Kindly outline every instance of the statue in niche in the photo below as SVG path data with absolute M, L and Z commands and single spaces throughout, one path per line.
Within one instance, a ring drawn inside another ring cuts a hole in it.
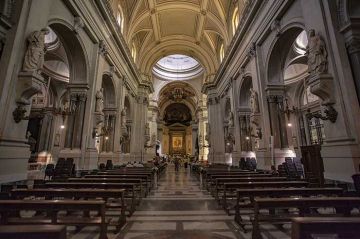
M 60 144 L 60 134 L 58 131 L 55 136 L 54 142 L 54 146 L 59 146 Z
M 121 112 L 121 127 L 126 127 L 126 117 L 127 113 L 126 110 L 127 112 L 127 107 L 124 107 L 122 111 Z
M 149 136 L 150 134 L 150 130 L 149 123 L 146 123 L 145 126 L 145 135 Z
M 35 138 L 33 138 L 30 132 L 31 131 L 28 131 L 26 137 L 28 141 L 28 143 L 30 146 L 30 151 L 33 153 L 37 152 L 36 151 L 36 142 L 37 142 Z
M 261 112 L 259 110 L 259 108 L 258 93 L 254 90 L 252 89 L 254 88 L 250 88 L 250 103 L 251 113 L 257 113 Z
M 327 58 L 328 54 L 327 52 L 325 43 L 319 34 L 316 34 L 314 29 L 309 30 L 309 42 L 307 51 L 308 61 L 308 71 L 310 75 L 320 74 L 323 73 L 327 73 L 328 67 L 328 63 Z
M 96 97 L 96 101 L 95 112 L 99 112 L 102 113 L 103 111 L 104 105 L 104 101 L 103 88 L 101 88 L 98 92 L 97 90 Z
M 45 28 L 39 31 L 35 31 L 30 34 L 27 39 L 27 44 L 28 42 L 27 48 L 24 59 L 22 70 L 26 72 L 39 71 L 43 68 L 44 61 L 44 57 L 46 52 L 45 37 L 49 32 L 49 29 Z
M 232 111 L 229 111 L 228 116 L 228 120 L 227 118 L 228 122 L 228 125 L 229 127 L 233 127 L 234 125 L 234 116 Z
M 233 134 L 232 133 L 228 133 L 225 139 L 226 147 L 225 146 L 226 152 L 227 153 L 232 153 L 233 151 L 233 146 L 235 143 L 235 138 Z

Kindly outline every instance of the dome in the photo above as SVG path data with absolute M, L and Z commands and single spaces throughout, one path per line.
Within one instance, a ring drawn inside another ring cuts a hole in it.
M 173 54 L 175 55 L 170 55 L 162 58 L 157 62 L 153 68 L 153 74 L 158 77 L 165 80 L 187 80 L 195 78 L 203 73 L 203 68 L 201 64 L 195 59 L 189 56 L 178 54 Z

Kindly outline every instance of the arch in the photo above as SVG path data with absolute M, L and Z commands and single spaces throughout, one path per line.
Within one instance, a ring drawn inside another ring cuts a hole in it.
M 188 105 L 182 102 L 181 103 L 175 102 L 171 102 L 171 103 L 167 105 L 164 109 L 162 113 L 162 118 L 168 126 L 169 125 L 175 123 L 179 123 L 187 125 L 191 122 L 194 116 L 193 115 L 191 108 L 188 107 Z
M 102 77 L 102 87 L 104 90 L 104 107 L 107 108 L 116 108 L 116 95 L 115 86 L 113 80 L 113 79 L 109 74 L 105 73 Z
M 71 26 L 67 23 L 62 20 L 50 20 L 48 26 L 56 33 L 63 45 L 69 62 L 69 72 L 70 77 L 69 82 L 72 83 L 79 83 L 83 84 L 88 83 L 88 74 L 89 64 L 86 55 L 85 47 L 79 38 L 78 34 L 75 34 Z
M 127 119 L 131 119 L 132 117 L 132 110 L 131 103 L 130 99 L 128 95 L 127 94 L 124 98 L 124 109 L 126 106 L 126 113 Z
M 250 108 L 250 89 L 253 87 L 252 78 L 251 76 L 245 76 L 240 86 L 239 95 L 239 106 L 242 108 Z
M 297 26 L 292 26 L 283 32 L 283 34 L 273 44 L 273 46 L 269 52 L 270 53 L 267 62 L 267 79 L 268 83 L 275 84 L 284 84 L 284 69 L 287 57 L 288 54 L 294 42 L 301 32 L 304 31 L 304 28 Z
M 226 118 L 230 113 L 232 111 L 231 106 L 231 102 L 230 97 L 227 97 L 225 102 L 224 109 L 224 114 Z

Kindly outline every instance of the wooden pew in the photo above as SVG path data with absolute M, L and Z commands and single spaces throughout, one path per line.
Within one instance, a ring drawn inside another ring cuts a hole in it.
M 70 178 L 65 182 L 82 183 L 126 183 L 135 184 L 136 186 L 140 192 L 140 200 L 144 194 L 145 197 L 147 190 L 147 188 L 146 187 L 144 191 L 142 181 L 141 179 L 137 179 L 131 178 L 132 179 L 126 178 Z
M 343 188 L 255 188 L 253 189 L 240 189 L 236 190 L 237 197 L 236 198 L 236 203 L 234 207 L 235 209 L 235 220 L 239 225 L 243 226 L 241 218 L 240 209 L 245 208 L 254 208 L 254 199 L 257 197 L 275 198 L 284 197 L 300 197 L 323 196 L 343 196 Z M 242 200 L 243 202 L 246 198 L 250 201 L 241 203 Z
M 96 174 L 94 175 L 108 176 L 122 176 L 126 175 L 133 176 L 144 177 L 144 176 L 146 177 L 146 181 L 151 185 L 152 188 L 154 186 L 155 178 L 155 174 L 151 172 L 144 171 L 142 172 L 129 171 L 125 170 L 127 171 L 111 171 L 99 172 Z M 88 177 L 86 174 L 85 177 Z M 91 174 L 93 175 L 95 174 Z
M 229 183 L 234 182 L 238 183 L 243 182 L 270 182 L 285 181 L 288 179 L 285 177 L 246 177 L 240 178 L 236 176 L 230 176 L 226 178 L 216 178 L 215 181 L 215 186 L 214 184 L 213 189 L 214 195 L 216 200 L 220 203 L 219 195 L 219 191 L 223 190 L 223 187 L 225 183 Z
M 43 225 L 35 227 L 32 225 L 3 225 L 1 226 L 0 227 L 0 238 L 19 239 L 32 239 L 30 238 L 39 239 L 66 239 L 67 235 L 66 234 L 66 226 L 60 225 Z
M 47 200 L 52 200 L 60 198 L 78 200 L 80 199 L 83 200 L 101 199 L 106 202 L 106 209 L 114 209 L 113 205 L 116 205 L 115 209 L 120 209 L 120 215 L 118 220 L 115 225 L 118 232 L 126 222 L 126 216 L 125 214 L 126 206 L 124 198 L 125 194 L 125 189 L 105 189 L 107 190 L 99 189 L 13 189 L 10 194 L 12 199 L 16 200 L 23 199 L 30 197 L 41 197 Z
M 55 224 L 71 226 L 96 226 L 100 227 L 100 239 L 107 239 L 107 223 L 105 219 L 105 201 L 69 200 L 4 200 L 0 202 L 1 225 L 12 224 L 17 225 L 40 224 Z M 98 216 L 86 217 L 62 216 L 58 215 L 60 211 L 83 211 L 85 213 L 89 211 L 96 211 Z M 47 216 L 45 217 L 31 217 L 22 218 L 12 215 L 20 215 L 20 210 L 33 210 L 37 212 L 46 212 Z
M 229 210 L 227 202 L 228 196 L 233 196 L 233 192 L 235 192 L 237 188 L 238 189 L 255 188 L 284 188 L 295 187 L 295 188 L 308 186 L 308 182 L 302 181 L 280 181 L 276 182 L 242 182 L 238 183 L 236 182 L 224 183 L 223 189 L 222 204 L 225 211 L 229 214 Z M 236 198 L 236 193 L 235 196 Z
M 313 235 L 322 235 L 324 239 L 326 237 L 323 235 L 330 235 L 334 234 L 335 236 L 330 238 L 347 239 L 358 239 L 360 236 L 360 218 L 352 217 L 298 217 L 292 219 L 292 226 L 291 239 L 314 239 Z
M 291 219 L 295 217 L 314 216 L 318 217 L 321 216 L 329 216 L 329 214 L 321 214 L 317 213 L 314 209 L 325 208 L 334 208 L 336 211 L 336 216 L 350 216 L 352 208 L 360 208 L 360 197 L 317 197 L 315 198 L 264 198 L 254 199 L 254 217 L 252 221 L 253 228 L 252 235 L 252 239 L 261 239 L 262 237 L 260 231 L 259 224 L 264 222 L 276 224 L 282 224 L 291 222 Z M 285 216 L 283 212 L 280 216 L 275 213 L 270 214 L 264 214 L 260 212 L 265 209 L 269 210 L 284 209 L 293 209 L 295 208 L 299 209 L 298 213 L 292 213 L 288 211 Z
M 151 177 L 145 174 L 141 175 L 141 174 L 134 175 L 128 174 L 107 175 L 98 175 L 88 174 L 83 176 L 85 177 L 83 178 L 107 178 L 112 179 L 110 178 L 118 179 L 116 178 L 133 179 L 141 179 L 146 185 L 147 190 L 148 188 L 148 192 L 150 192 L 152 186 L 152 182 Z
M 48 182 L 45 184 L 41 185 L 34 185 L 35 188 L 55 188 L 60 189 L 64 188 L 69 189 L 69 188 L 78 189 L 125 189 L 126 191 L 125 195 L 125 199 L 130 199 L 130 207 L 127 207 L 130 217 L 134 212 L 136 208 L 136 207 L 140 202 L 140 192 L 136 185 L 132 183 L 94 183 L 88 182 L 90 183 L 60 182 Z
M 273 177 L 273 175 L 269 174 L 264 174 L 254 173 L 250 174 L 236 173 L 221 173 L 219 174 L 211 174 L 207 176 L 205 181 L 206 183 L 206 187 L 209 191 L 211 188 L 211 187 L 215 185 L 215 180 L 219 178 L 227 178 L 231 177 L 244 178 L 253 177 L 251 178 L 262 177 Z
M 236 175 L 240 177 L 260 177 L 273 176 L 270 174 L 265 174 L 254 172 L 229 172 L 223 171 L 225 172 L 207 172 L 206 174 L 202 174 L 202 181 L 205 182 L 204 184 L 207 190 L 209 190 L 209 186 L 213 183 L 216 178 L 221 177 L 226 177 Z M 260 175 L 262 176 L 259 176 Z

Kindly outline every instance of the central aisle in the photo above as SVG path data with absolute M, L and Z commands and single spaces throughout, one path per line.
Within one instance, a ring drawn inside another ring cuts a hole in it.
M 235 232 L 236 228 L 233 220 L 233 216 L 227 216 L 225 212 L 220 208 L 212 197 L 205 191 L 200 190 L 199 182 L 196 178 L 192 176 L 189 169 L 181 168 L 179 172 L 175 172 L 174 165 L 170 164 L 161 178 L 158 184 L 158 188 L 152 191 L 151 195 L 144 199 L 141 204 L 122 231 L 119 238 L 132 239 L 138 239 L 153 238 L 150 236 L 159 234 L 177 233 L 176 238 L 189 238 L 188 233 L 195 236 L 196 232 L 206 232 L 213 238 L 225 239 L 234 238 L 242 238 Z M 158 235 L 156 238 L 161 239 Z

